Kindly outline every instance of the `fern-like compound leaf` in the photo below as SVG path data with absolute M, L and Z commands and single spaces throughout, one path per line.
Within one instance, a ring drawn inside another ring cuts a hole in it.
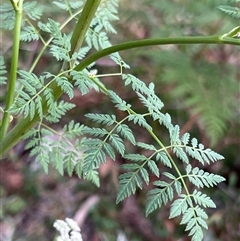
M 26 28 L 25 26 L 21 32 L 20 37 L 21 41 L 29 42 L 31 41 L 35 41 L 39 39 L 39 35 L 35 28 L 32 26 L 26 26 Z
M 65 115 L 67 111 L 68 111 L 75 107 L 75 104 L 69 103 L 62 100 L 58 103 L 53 103 L 49 108 L 48 114 L 45 117 L 46 120 L 53 123 L 59 122 L 59 121 L 63 115 Z
M 125 159 L 130 160 L 136 162 L 142 162 L 148 159 L 145 155 L 140 154 L 136 153 L 137 154 L 125 154 L 124 157 Z
M 203 206 L 205 208 L 207 207 L 212 208 L 216 208 L 216 205 L 215 204 L 210 197 L 205 194 L 202 193 L 202 192 L 195 190 L 194 189 L 193 195 L 192 193 L 193 197 L 193 198 L 196 204 L 200 206 Z
M 100 48 L 106 48 L 110 46 L 111 46 L 108 38 L 106 33 L 104 32 L 100 32 L 98 35 L 98 40 Z M 96 46 L 95 48 L 97 49 Z
M 99 137 L 103 137 L 107 135 L 108 133 L 108 131 L 106 129 L 102 128 L 98 128 L 94 127 L 90 128 L 89 127 L 85 127 L 83 131 L 84 131 L 84 133 L 92 136 Z
M 169 218 L 174 218 L 182 214 L 186 211 L 188 207 L 188 203 L 191 202 L 192 204 L 192 202 L 189 196 L 185 195 L 186 194 L 181 194 L 180 196 L 181 198 L 175 200 L 171 205 L 170 214 Z
M 207 225 L 206 220 L 208 217 L 205 211 L 201 208 L 198 206 L 209 207 L 214 208 L 215 206 L 214 202 L 205 194 L 204 194 L 199 191 L 195 190 L 192 195 L 191 195 L 179 194 L 180 198 L 175 200 L 171 205 L 170 214 L 169 218 L 173 218 L 182 215 L 182 219 L 180 223 L 181 224 L 186 224 L 186 231 L 190 231 L 188 236 L 192 236 L 192 240 L 202 240 L 203 236 L 203 232 L 202 228 L 203 228 L 207 229 Z M 191 197 L 192 196 L 194 201 L 197 204 L 194 207 Z
M 154 162 L 156 161 L 150 160 L 147 162 L 147 164 L 150 170 L 155 176 L 159 177 L 160 176 L 159 169 L 156 163 Z
M 109 96 L 111 99 L 111 100 L 115 105 L 115 107 L 122 111 L 128 111 L 129 109 L 130 107 L 131 109 L 131 105 L 126 103 L 126 101 L 122 100 L 115 92 L 111 91 L 109 91 Z
M 77 161 L 79 161 L 79 157 L 77 153 L 73 151 L 69 151 L 71 152 L 66 152 L 64 159 L 64 167 L 63 167 L 67 172 L 69 176 L 72 176 L 74 170 L 76 165 Z
M 97 85 L 93 82 L 89 75 L 89 72 L 86 70 L 82 70 L 84 71 L 71 71 L 71 75 L 75 81 L 74 85 L 79 89 L 83 96 L 84 95 L 88 93 L 90 89 L 96 89 L 94 90 L 99 91 L 99 89 Z
M 77 51 L 79 52 L 74 52 L 72 56 L 73 61 L 74 60 L 78 60 L 78 61 L 83 59 L 88 53 L 90 50 L 90 48 L 86 46 L 81 48 Z
M 184 133 L 181 138 L 182 143 L 186 146 L 187 145 L 188 145 L 190 138 L 190 134 L 188 133 Z
M 94 18 L 92 19 L 89 30 L 87 32 L 86 37 L 86 41 L 88 45 L 91 49 L 93 47 L 97 50 L 109 47 L 111 46 L 111 44 L 108 38 L 107 33 L 107 32 L 116 33 L 116 32 L 111 22 L 117 20 L 118 18 L 116 14 L 117 13 L 117 9 L 118 3 L 114 0 L 110 0 L 112 1 L 102 1 L 98 9 Z
M 125 151 L 125 148 L 124 143 L 122 139 L 118 134 L 111 134 L 109 137 L 110 142 L 111 142 L 113 147 L 123 156 Z
M 142 181 L 143 179 L 148 186 L 149 182 L 149 175 L 147 171 L 143 166 L 136 163 L 132 163 L 128 164 L 124 164 L 120 167 L 126 170 L 136 174 L 137 176 L 139 171 L 141 178 L 136 180 L 139 180 L 139 183 L 137 183 L 140 188 L 141 188 L 142 182 L 141 180 L 142 178 Z
M 35 94 L 37 93 L 36 89 L 37 90 L 43 87 L 43 83 L 41 77 L 39 77 L 33 73 L 29 73 L 29 72 L 23 70 L 19 70 L 18 73 L 20 77 L 19 79 L 23 85 L 25 89 L 28 93 L 32 93 Z
M 52 89 L 48 88 L 46 88 L 43 92 L 43 94 L 46 100 L 47 104 L 47 106 L 52 106 L 52 105 L 55 101 Z
M 147 195 L 146 208 L 146 215 L 148 215 L 156 209 L 161 207 L 164 202 L 165 206 L 168 201 L 173 199 L 173 190 L 171 186 L 167 183 L 163 181 L 155 181 L 153 184 L 159 188 L 155 188 L 149 191 Z
M 173 150 L 174 153 L 179 159 L 188 164 L 189 162 L 189 161 L 188 157 L 183 149 L 183 148 L 176 146 L 178 147 L 174 147 Z
M 69 81 L 67 77 L 63 76 L 57 76 L 55 79 L 57 83 L 57 85 L 61 87 L 62 91 L 68 95 L 71 100 L 74 96 L 73 86 Z
M 39 142 L 40 140 L 38 136 L 37 138 L 38 130 L 33 128 L 34 129 L 32 129 L 28 132 L 25 134 L 23 138 L 26 140 L 26 139 L 30 139 L 26 146 L 25 147 L 26 150 L 31 149 L 33 150 L 35 146 L 39 145 Z M 50 135 L 52 134 L 51 132 Z
M 81 140 L 81 144 L 84 148 L 84 162 L 83 171 L 87 173 L 88 172 L 94 169 L 99 167 L 101 163 L 105 163 L 106 161 L 106 156 L 103 150 L 103 147 L 102 140 L 95 138 L 96 139 L 84 138 Z
M 149 92 L 146 98 L 143 94 L 137 92 L 137 94 L 139 98 L 143 105 L 147 107 L 149 112 L 150 114 L 151 112 L 151 114 L 155 112 L 160 113 L 160 111 L 163 106 L 163 104 L 157 96 L 149 91 L 150 93 Z
M 68 1 L 64 3 L 64 2 L 53 1 L 53 5 L 54 4 L 59 8 L 62 10 L 67 11 L 71 10 L 72 9 L 77 9 L 81 7 L 82 7 L 84 2 L 82 1 Z
M 175 125 L 170 131 L 171 145 L 177 145 L 181 144 L 180 139 L 180 127 L 177 125 Z
M 159 120 L 160 125 L 164 125 L 170 132 L 173 128 L 173 126 L 171 122 L 171 117 L 168 113 L 164 114 L 162 113 L 158 113 L 160 114 L 154 115 L 153 114 L 154 120 Z
M 116 123 L 116 116 L 114 115 L 102 114 L 98 114 L 88 113 L 90 114 L 86 114 L 85 117 L 86 117 L 97 123 L 102 124 L 109 126 L 110 126 Z
M 30 132 L 26 134 L 24 138 L 32 137 L 30 141 L 25 148 L 31 149 L 30 155 L 33 156 L 37 155 L 36 159 L 39 160 L 41 165 L 46 173 L 48 170 L 48 165 L 50 164 L 56 168 L 61 175 L 63 175 L 65 168 L 70 176 L 71 175 L 81 155 L 79 154 L 77 150 L 74 146 L 74 144 L 70 145 L 68 143 L 74 143 L 73 139 L 74 135 L 70 135 L 60 134 L 57 136 L 53 133 L 51 129 L 40 128 L 40 132 L 37 128 L 36 130 L 32 129 Z M 79 126 L 72 123 L 68 125 L 72 130 L 75 129 Z M 67 124 L 63 130 L 67 130 Z
M 225 13 L 225 14 L 229 15 L 234 18 L 240 18 L 240 8 L 236 7 L 229 6 L 225 5 L 220 5 L 222 6 L 218 6 L 218 9 Z
M 121 165 L 121 168 L 128 171 L 133 171 L 131 172 L 136 171 L 137 171 L 141 168 L 138 164 L 134 163 L 128 163 L 130 164 L 125 164 Z
M 113 160 L 115 160 L 116 156 L 115 158 L 115 152 L 113 148 L 109 143 L 105 142 L 104 144 L 103 142 L 103 149 L 106 154 Z
M 188 208 L 184 213 L 182 216 L 182 220 L 181 220 L 180 224 L 188 224 L 193 217 L 194 217 L 195 213 L 193 209 L 192 208 Z M 189 227 L 187 227 L 188 229 L 189 231 Z
M 42 99 L 38 93 L 43 86 L 43 84 L 41 78 L 38 78 L 34 73 L 30 73 L 22 70 L 18 72 L 20 77 L 19 79 L 23 86 L 23 89 L 18 91 L 18 97 L 15 101 L 15 102 L 11 107 L 9 110 L 10 113 L 14 115 L 23 114 L 25 119 L 29 115 L 31 120 L 33 118 L 36 112 L 36 110 L 39 115 L 40 119 L 42 119 L 43 117 L 42 103 L 41 105 Z
M 65 48 L 65 45 L 64 47 L 56 45 L 51 45 L 50 52 L 58 61 L 67 60 L 65 61 L 70 61 L 70 56 L 68 54 L 70 49 L 69 46 Z
M 156 149 L 153 145 L 141 142 L 137 142 L 136 145 L 137 146 L 142 148 L 148 150 L 156 151 Z
M 29 2 L 24 2 L 23 7 L 24 13 L 25 11 L 27 15 L 30 19 L 34 20 L 36 20 L 40 19 L 43 13 L 44 8 L 43 5 L 38 5 L 40 4 L 36 1 L 33 1 Z
M 0 55 L 0 85 L 2 85 L 6 84 L 7 77 L 5 75 L 7 72 L 3 56 Z
M 156 158 L 157 161 L 161 161 L 164 165 L 171 168 L 172 166 L 171 162 L 169 158 L 165 152 L 163 151 L 161 151 L 157 153 Z
M 123 73 L 122 78 L 125 82 L 126 87 L 127 85 L 131 85 L 133 90 L 137 92 L 139 92 L 143 94 L 147 94 L 148 93 L 148 89 L 145 83 L 134 76 L 130 74 L 124 74 Z
M 63 176 L 64 172 L 64 161 L 66 154 L 66 147 L 65 143 L 60 141 L 52 142 L 52 150 L 50 154 L 50 159 L 52 164 L 60 174 L 61 175 Z
M 70 8 L 69 4 L 64 3 L 55 1 L 51 2 L 56 5 L 56 6 L 62 10 L 68 11 Z
M 168 172 L 163 172 L 162 174 L 172 180 L 178 179 L 174 176 L 174 175 Z
M 83 135 L 83 132 L 84 126 L 79 124 L 80 123 L 74 123 L 74 121 L 71 121 L 71 122 L 63 127 L 63 131 L 65 136 L 68 138 L 74 138 L 79 137 L 82 133 Z
M 68 1 L 69 4 L 72 9 L 78 9 L 82 7 L 84 3 L 84 1 L 80 0 L 82 1 L 77 1 L 77 2 L 73 0 L 74 1 Z
M 135 194 L 137 186 L 141 189 L 142 187 L 142 182 L 141 178 L 138 173 L 139 172 L 126 172 L 128 173 L 121 174 L 119 177 L 119 189 L 117 194 L 117 198 L 116 202 L 118 203 L 125 199 L 125 198 L 130 196 L 131 194 Z
M 94 170 L 90 170 L 92 171 L 89 171 L 85 173 L 84 174 L 84 179 L 85 179 L 92 182 L 93 183 L 98 187 L 100 187 L 100 184 L 99 175 L 98 171 Z
M 106 33 L 104 32 L 102 32 L 103 27 L 102 25 L 98 25 L 98 21 L 96 17 L 92 22 L 93 29 L 88 30 L 92 33 L 88 33 L 87 36 L 86 40 L 88 44 L 88 46 L 94 47 L 97 51 L 98 50 L 101 48 L 106 48 L 111 46 L 110 42 L 109 41 Z M 94 26 L 95 24 L 95 28 Z
M 182 219 L 180 223 L 181 224 L 187 224 L 185 230 L 188 231 L 190 230 L 189 235 L 190 236 L 192 236 L 192 241 L 202 240 L 203 236 L 203 232 L 202 228 L 203 228 L 207 229 L 207 225 L 206 221 L 205 221 L 208 217 L 204 210 L 202 209 L 198 206 L 194 207 L 189 207 L 183 215 Z
M 44 112 L 43 114 L 42 99 L 42 97 L 38 95 L 37 97 L 36 95 L 35 101 L 36 105 L 33 107 L 37 109 L 37 112 L 39 116 L 43 116 Z M 34 116 L 30 117 L 33 118 L 33 117 Z M 33 110 L 32 112 L 34 112 Z
M 200 219 L 196 220 L 195 218 L 193 221 L 193 223 L 194 225 L 189 234 L 190 235 L 192 235 L 192 241 L 196 241 L 204 239 L 203 238 L 203 232 L 201 226 L 198 224 L 201 223 L 203 227 L 204 226 L 206 226 L 203 224 L 207 223 L 203 221 L 205 220 Z
M 182 185 L 180 181 L 176 180 L 174 182 L 174 187 L 177 194 L 180 195 L 182 192 Z
M 128 64 L 123 61 L 118 52 L 114 52 L 116 53 L 112 53 L 110 56 L 110 60 L 111 58 L 115 63 L 123 68 L 125 68 L 129 69 L 130 67 Z
M 30 129 L 27 133 L 24 134 L 23 139 L 23 140 L 27 140 L 26 139 L 34 137 L 38 132 L 38 130 L 34 128 Z
M 148 193 L 146 205 L 146 215 L 148 216 L 150 213 L 159 208 L 162 206 L 162 195 L 166 195 L 166 193 L 162 191 L 164 190 L 158 189 L 154 189 L 148 192 Z
M 30 155 L 31 156 L 36 156 L 36 161 L 40 163 L 46 174 L 47 172 L 48 174 L 48 165 L 50 162 L 50 158 L 49 151 L 50 143 L 48 142 L 45 143 L 47 144 L 43 144 L 41 140 L 39 140 L 38 145 L 36 145 L 34 149 L 31 150 Z
M 134 146 L 136 142 L 135 139 L 135 138 L 131 129 L 125 124 L 119 124 L 117 127 L 116 131 L 124 138 L 131 142 Z
M 70 36 L 66 36 L 68 35 L 62 33 L 59 28 L 59 23 L 58 23 L 51 19 L 49 19 L 49 27 L 50 33 L 53 39 L 53 43 L 50 48 L 50 53 L 58 60 L 63 60 L 70 61 L 71 57 L 70 59 L 69 53 L 71 48 L 70 40 Z
M 15 13 L 12 5 L 8 3 L 5 3 L 1 5 L 0 12 L 0 29 L 12 30 L 14 28 L 15 22 Z
M 76 173 L 79 178 L 83 178 L 83 164 L 82 160 L 81 160 L 77 162 L 74 169 Z
M 147 185 L 149 184 L 149 176 L 148 172 L 144 167 L 140 167 L 140 169 L 139 170 L 142 178 Z
M 195 185 L 195 186 L 203 188 L 204 186 L 207 187 L 212 187 L 225 180 L 222 176 L 211 173 L 205 172 L 197 167 L 196 167 L 192 169 L 191 165 L 188 165 L 186 169 L 189 181 Z
M 130 114 L 128 117 L 128 121 L 132 121 L 134 124 L 138 124 L 138 125 L 143 127 L 149 130 L 152 130 L 152 128 L 147 122 L 143 115 L 139 114 Z
M 211 162 L 215 162 L 215 161 L 224 159 L 225 158 L 221 155 L 208 148 L 204 150 L 200 149 L 202 148 L 188 147 L 187 145 L 186 149 L 186 152 L 192 157 L 197 160 L 202 164 L 204 165 L 205 161 L 208 165 L 209 164 L 211 160 Z
M 116 33 L 116 31 L 111 23 L 113 21 L 115 21 L 119 19 L 117 15 L 117 13 L 118 1 L 114 0 L 110 0 L 112 1 L 103 1 L 99 7 L 96 14 L 96 19 L 98 20 L 98 24 L 104 28 L 106 32 Z

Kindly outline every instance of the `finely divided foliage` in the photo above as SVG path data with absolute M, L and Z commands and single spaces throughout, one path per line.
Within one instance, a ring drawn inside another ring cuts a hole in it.
M 6 84 L 7 77 L 5 76 L 7 73 L 6 67 L 5 65 L 3 56 L 0 56 L 0 85 L 2 85 Z
M 117 198 L 117 204 L 136 192 L 137 188 L 142 189 L 146 184 L 153 188 L 147 192 L 146 215 L 170 202 L 171 206 L 169 218 L 181 217 L 180 224 L 184 224 L 193 241 L 203 240 L 203 228 L 207 228 L 207 215 L 204 208 L 215 208 L 215 203 L 205 194 L 198 189 L 206 187 L 212 187 L 225 180 L 221 176 L 206 172 L 198 167 L 191 167 L 192 160 L 197 160 L 200 165 L 208 165 L 213 162 L 223 159 L 221 155 L 208 148 L 206 148 L 194 138 L 190 138 L 190 134 L 186 133 L 180 136 L 180 127 L 172 123 L 171 116 L 167 113 L 161 112 L 164 105 L 155 92 L 153 82 L 148 85 L 131 74 L 122 74 L 122 80 L 125 84 L 130 86 L 145 109 L 145 113 L 136 113 L 130 104 L 121 98 L 115 91 L 105 88 L 97 77 L 91 74 L 91 66 L 80 72 L 74 70 L 75 66 L 93 49 L 97 50 L 111 46 L 107 34 L 116 32 L 111 22 L 117 20 L 118 0 L 103 0 L 92 21 L 86 35 L 85 44 L 80 50 L 70 55 L 71 45 L 71 33 L 65 33 L 61 30 L 69 22 L 59 23 L 52 19 L 48 19 L 46 23 L 40 21 L 44 9 L 36 1 L 24 3 L 25 16 L 21 36 L 21 41 L 33 41 L 38 40 L 43 43 L 44 48 L 49 48 L 49 52 L 55 60 L 70 63 L 68 70 L 62 70 L 57 74 L 45 72 L 38 76 L 34 73 L 23 70 L 18 70 L 18 80 L 22 87 L 15 92 L 17 96 L 14 103 L 8 111 L 14 116 L 20 115 L 24 118 L 33 119 L 37 114 L 40 120 L 38 124 L 25 135 L 25 139 L 30 139 L 26 147 L 47 172 L 50 163 L 56 168 L 62 176 L 66 172 L 69 176 L 75 172 L 79 177 L 91 181 L 99 187 L 98 167 L 105 162 L 108 156 L 115 161 L 117 153 L 127 161 L 122 166 L 123 172 L 119 177 L 119 187 Z M 55 83 L 71 100 L 74 96 L 74 88 L 79 90 L 83 95 L 88 93 L 90 89 L 103 92 L 108 95 L 114 106 L 120 111 L 124 112 L 125 117 L 119 120 L 116 115 L 89 113 L 84 116 L 94 123 L 94 127 L 86 126 L 72 121 L 60 130 L 55 130 L 50 127 L 49 123 L 56 123 L 75 105 L 64 101 L 55 101 L 51 86 Z M 70 16 L 69 21 L 73 20 L 76 15 L 82 11 L 84 1 L 60 1 L 52 1 L 60 10 L 67 11 Z M 4 4 L 1 8 L 3 27 L 12 30 L 14 23 L 14 13 L 10 4 Z M 129 122 L 147 130 L 153 140 L 153 144 L 137 141 L 134 132 L 130 127 Z M 169 143 L 165 145 L 161 142 L 158 131 L 152 127 L 149 118 L 166 128 L 169 134 Z M 6 70 L 3 57 L 0 57 L 0 85 L 6 84 Z M 144 150 L 149 150 L 146 155 L 138 153 L 127 153 L 127 148 L 130 144 Z M 128 68 L 117 52 L 109 56 L 121 67 Z M 170 171 L 161 173 L 159 166 L 163 165 Z M 150 175 L 155 176 L 155 181 L 151 183 Z M 47 106 L 42 105 L 44 99 Z M 192 184 L 187 186 L 188 181 Z M 35 20 L 40 20 L 35 24 Z M 48 34 L 49 39 L 45 39 Z M 183 172 L 180 167 L 184 167 Z
M 218 7 L 218 9 L 229 15 L 234 18 L 240 18 L 240 8 L 236 6 L 222 5 Z M 233 0 L 230 2 L 235 3 L 239 3 L 240 1 L 240 0 Z

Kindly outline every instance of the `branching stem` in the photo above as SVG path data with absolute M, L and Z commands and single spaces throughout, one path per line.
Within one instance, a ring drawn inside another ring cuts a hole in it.
M 87 67 L 92 63 L 101 58 L 107 56 L 116 52 L 142 47 L 161 45 L 185 44 L 193 45 L 194 44 L 222 44 L 239 45 L 240 47 L 240 40 L 238 39 L 228 37 L 220 36 L 216 35 L 218 36 L 195 36 L 179 37 L 167 38 L 151 39 L 147 39 L 127 42 L 112 46 L 105 49 L 99 51 L 95 53 L 83 60 L 80 64 L 76 66 L 74 70 L 79 71 Z
M 13 103 L 14 99 L 15 88 L 16 82 L 18 65 L 19 53 L 20 39 L 20 35 L 22 20 L 22 12 L 23 0 L 18 0 L 20 1 L 11 1 L 12 4 L 16 13 L 14 31 L 12 56 L 10 73 L 8 83 L 6 100 L 6 104 L 2 121 L 2 123 L 0 131 L 0 141 L 3 139 L 6 134 L 10 121 L 10 115 L 7 111 Z
M 186 44 L 190 45 L 195 44 L 223 44 L 240 45 L 239 39 L 231 38 L 231 36 L 225 35 L 220 36 L 203 36 L 166 38 L 154 39 L 149 39 L 134 41 L 127 42 L 120 44 L 101 50 L 94 54 L 88 57 L 73 69 L 79 71 L 81 71 L 97 60 L 103 57 L 111 54 L 117 52 L 121 51 L 140 47 L 144 47 L 158 45 L 181 44 Z M 39 119 L 37 113 L 31 121 L 29 117 L 21 120 L 0 142 L 0 155 L 4 155 L 9 150 L 20 140 L 24 134 L 36 124 Z M 63 92 L 59 86 L 54 81 L 50 86 L 53 91 L 54 96 L 56 101 L 63 93 Z M 75 40 L 73 42 L 75 51 L 82 43 L 82 37 L 81 33 L 78 33 L 80 38 L 79 42 Z M 103 92 L 107 93 L 108 91 L 104 85 L 98 83 L 99 87 Z M 44 114 L 47 112 L 47 106 L 44 100 L 43 105 Z M 88 11 L 96 10 L 96 8 L 88 8 L 87 7 Z M 159 140 L 157 141 L 161 147 L 162 142 L 160 145 Z M 81 30 L 86 31 L 85 27 Z M 88 4 L 92 1 L 87 1 Z M 158 140 L 153 136 L 155 140 Z M 72 81 L 71 79 L 68 81 Z

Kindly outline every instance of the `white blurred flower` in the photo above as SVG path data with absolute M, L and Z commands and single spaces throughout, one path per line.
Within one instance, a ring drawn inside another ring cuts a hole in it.
M 70 240 L 73 241 L 83 241 L 82 238 L 81 234 L 79 233 L 81 232 L 73 231 L 72 231 L 70 235 Z
M 57 220 L 55 221 L 53 226 L 60 232 L 60 236 L 58 238 L 57 236 L 57 241 L 83 241 L 82 238 L 79 227 L 75 221 L 69 218 L 66 218 L 65 221 L 61 220 Z
M 66 220 L 66 222 L 72 230 L 80 232 L 80 229 L 78 225 L 73 219 L 68 218 L 64 219 Z

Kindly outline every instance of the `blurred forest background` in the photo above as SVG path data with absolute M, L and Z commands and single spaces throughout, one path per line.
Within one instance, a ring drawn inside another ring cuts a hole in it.
M 124 73 L 130 73 L 147 83 L 154 81 L 157 93 L 165 104 L 164 111 L 170 113 L 175 124 L 179 124 L 184 132 L 189 132 L 205 145 L 209 146 L 224 156 L 225 160 L 205 168 L 205 170 L 224 176 L 227 181 L 216 188 L 205 190 L 217 204 L 217 209 L 209 210 L 209 230 L 206 230 L 204 241 L 240 241 L 240 76 L 240 62 L 239 47 L 215 45 L 172 46 L 159 46 L 130 50 L 120 53 L 122 58 L 132 67 Z M 101 187 L 99 188 L 88 182 L 80 180 L 76 177 L 61 176 L 52 168 L 47 176 L 38 164 L 24 150 L 25 143 L 21 141 L 0 163 L 1 180 L 0 187 L 0 241 L 47 241 L 54 240 L 56 233 L 52 226 L 55 219 L 74 218 L 81 228 L 84 241 L 183 241 L 190 240 L 184 231 L 185 227 L 179 225 L 179 219 L 168 220 L 169 206 L 156 211 L 145 218 L 145 197 L 148 187 L 125 200 L 119 205 L 115 204 L 117 188 L 117 177 L 121 171 L 119 167 L 124 161 L 120 156 L 116 162 L 110 160 L 100 168 Z M 110 36 L 111 42 L 116 43 L 138 39 L 175 36 L 212 35 L 222 34 L 239 25 L 239 20 L 223 14 L 216 6 L 229 3 L 223 0 L 204 0 L 200 1 L 184 0 L 140 0 L 134 1 L 120 0 L 119 19 L 114 25 L 119 34 Z M 72 119 L 85 124 L 84 114 L 91 112 L 106 113 L 113 113 L 121 117 L 106 96 L 92 92 L 82 97 L 78 92 L 72 101 L 78 106 L 53 128 L 60 131 L 63 125 Z M 106 77 L 101 80 L 110 88 L 114 89 L 140 113 L 142 107 L 129 88 L 124 87 L 120 77 Z M 42 45 L 36 41 L 29 43 L 22 42 L 19 67 L 28 70 Z M 1 51 L 5 58 L 6 64 L 9 65 L 11 58 L 12 34 L 1 30 Z M 58 69 L 60 64 L 46 53 L 36 68 L 35 73 L 39 74 L 43 71 Z M 120 69 L 106 57 L 97 62 L 95 67 L 99 74 L 117 73 Z M 45 6 L 47 16 L 61 23 L 65 18 L 64 14 L 57 9 L 50 0 L 38 1 Z M 153 141 L 148 135 L 135 127 L 136 140 L 147 142 Z M 166 144 L 168 139 L 164 129 L 159 127 L 159 134 Z M 0 102 L 2 107 L 4 100 L 4 90 L 2 90 Z M 130 146 L 129 151 L 139 151 Z M 65 29 L 66 33 L 71 29 Z

